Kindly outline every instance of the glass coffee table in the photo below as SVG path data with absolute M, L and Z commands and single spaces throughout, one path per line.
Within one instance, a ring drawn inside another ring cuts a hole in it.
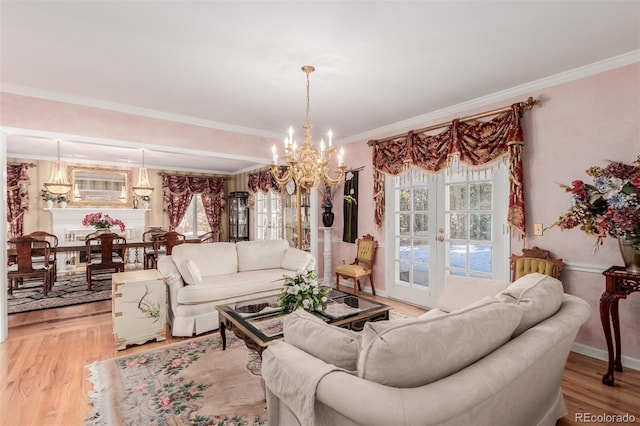
M 246 346 L 261 354 L 272 341 L 283 338 L 283 320 L 287 313 L 278 305 L 278 296 L 271 296 L 235 303 L 216 306 L 220 316 L 220 333 L 223 344 L 223 350 L 226 350 L 226 329 L 232 330 L 236 336 L 244 340 Z M 328 296 L 329 300 L 325 309 L 312 312 L 317 316 L 329 324 L 358 331 L 362 330 L 366 321 L 389 320 L 389 312 L 392 308 L 387 305 L 358 296 L 332 289 Z

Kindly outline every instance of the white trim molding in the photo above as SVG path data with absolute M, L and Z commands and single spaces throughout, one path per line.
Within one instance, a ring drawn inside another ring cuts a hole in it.
M 605 350 L 596 348 L 582 344 L 575 343 L 573 349 L 574 352 L 597 359 L 608 362 L 608 352 Z M 623 365 L 623 368 L 629 368 L 640 372 L 640 359 L 634 358 L 628 356 L 622 355 L 621 357 L 621 361 Z

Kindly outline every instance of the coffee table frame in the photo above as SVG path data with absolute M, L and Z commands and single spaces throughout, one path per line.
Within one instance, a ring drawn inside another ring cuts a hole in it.
M 257 330 L 256 328 L 249 324 L 248 320 L 256 319 L 260 315 L 244 317 L 238 314 L 235 310 L 236 303 L 216 306 L 220 317 L 220 325 L 219 329 L 223 345 L 223 350 L 226 350 L 226 329 L 232 330 L 236 336 L 244 341 L 247 347 L 256 351 L 261 355 L 263 351 L 267 348 L 272 341 L 282 339 L 284 335 L 267 336 Z M 345 296 L 351 296 L 363 301 L 377 305 L 379 305 L 339 319 L 332 319 L 324 316 L 318 313 L 318 317 L 324 320 L 329 324 L 336 326 L 358 331 L 362 330 L 365 323 L 369 321 L 388 320 L 391 307 L 387 305 L 358 296 L 352 295 L 348 293 L 344 293 Z M 264 315 L 274 316 L 274 314 L 287 315 L 281 311 L 277 313 L 269 313 Z M 334 294 L 343 292 L 333 290 Z M 243 303 L 252 302 L 250 300 Z M 262 300 L 266 298 L 255 299 Z

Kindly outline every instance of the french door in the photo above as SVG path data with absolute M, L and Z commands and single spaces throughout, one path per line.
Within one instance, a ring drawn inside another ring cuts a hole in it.
M 493 167 L 477 170 L 470 169 L 464 165 L 456 164 L 446 172 L 438 174 L 429 174 L 414 168 L 401 175 L 387 178 L 386 185 L 387 239 L 389 246 L 387 259 L 387 287 L 389 297 L 424 307 L 433 307 L 441 294 L 446 274 L 498 279 L 508 279 L 509 234 L 505 226 L 508 198 L 507 165 L 495 163 Z

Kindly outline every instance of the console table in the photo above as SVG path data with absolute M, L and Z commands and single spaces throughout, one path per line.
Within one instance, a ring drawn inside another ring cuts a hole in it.
M 602 383 L 609 386 L 613 386 L 614 382 L 614 370 L 622 372 L 621 353 L 620 328 L 618 305 L 619 299 L 625 299 L 628 294 L 640 291 L 640 274 L 634 274 L 626 271 L 625 267 L 613 266 L 602 273 L 606 278 L 606 289 L 600 299 L 600 315 L 607 345 L 608 355 L 608 368 L 607 373 L 602 376 Z M 611 329 L 613 324 L 613 333 L 615 340 L 615 353 L 614 350 Z

